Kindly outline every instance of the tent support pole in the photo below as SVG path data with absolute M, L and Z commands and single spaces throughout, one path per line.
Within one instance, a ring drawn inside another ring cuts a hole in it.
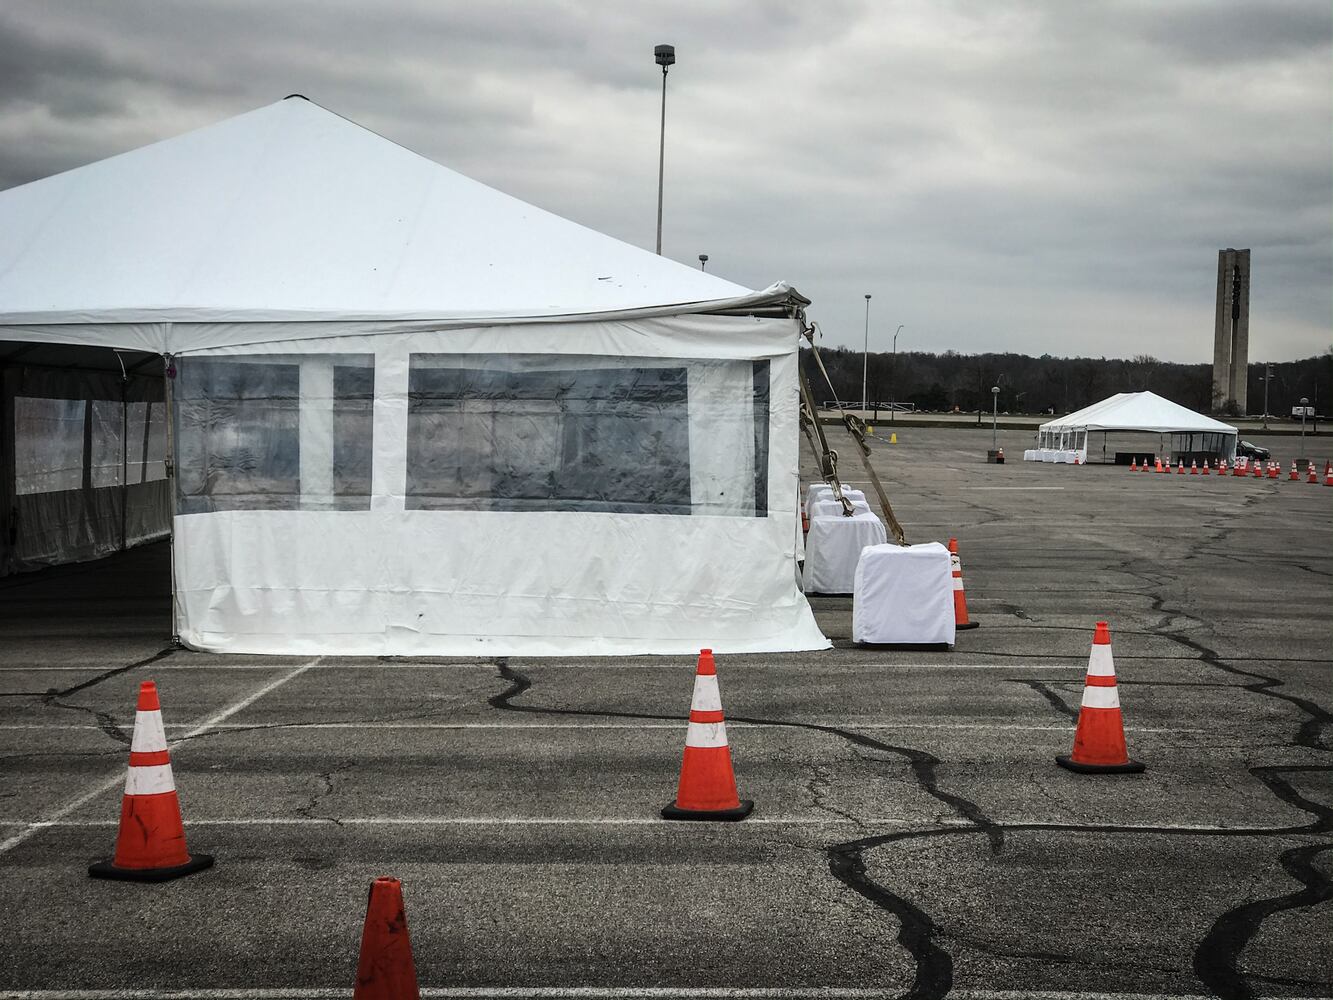
M 16 440 L 14 390 L 17 384 L 17 370 L 6 364 L 0 364 L 0 576 L 16 571 L 17 563 L 16 551 L 19 533 L 16 482 Z
M 170 520 L 168 536 L 170 563 L 171 612 L 172 616 L 171 627 L 172 644 L 178 647 L 182 645 L 179 630 L 179 612 L 175 568 L 175 519 L 177 510 L 176 455 L 176 438 L 174 417 L 173 383 L 177 374 L 171 354 L 163 354 L 166 445 L 164 460 L 169 500 L 169 514 Z

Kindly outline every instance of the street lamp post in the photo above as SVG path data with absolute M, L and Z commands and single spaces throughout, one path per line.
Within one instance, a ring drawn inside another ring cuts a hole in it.
M 659 154 L 659 182 L 657 212 L 656 253 L 661 256 L 662 248 L 663 183 L 664 179 L 664 143 L 666 91 L 668 67 L 675 63 L 674 46 L 667 44 L 658 44 L 654 51 L 656 64 L 662 66 L 662 91 Z
M 905 324 L 899 324 L 895 332 L 893 339 L 891 378 L 892 376 L 890 418 L 891 422 L 896 423 L 896 343 L 899 335 Z
M 1304 445 L 1306 424 L 1306 416 L 1309 401 L 1307 397 L 1302 397 L 1300 400 L 1302 422 L 1301 423 L 1301 449 L 1302 457 L 1305 457 L 1305 449 Z
M 1263 429 L 1268 431 L 1269 407 L 1269 385 L 1272 375 L 1272 366 L 1270 362 L 1265 364 L 1264 390 Z
M 698 259 L 700 263 L 701 272 L 706 270 L 706 264 L 709 259 L 709 254 L 699 254 Z
M 868 322 L 871 293 L 865 293 L 865 333 L 863 349 L 863 382 L 862 407 L 863 419 L 868 410 L 867 380 L 868 368 Z
M 998 435 L 997 426 L 998 404 L 998 396 L 1001 388 L 998 385 L 991 388 L 993 400 L 993 450 L 998 451 Z

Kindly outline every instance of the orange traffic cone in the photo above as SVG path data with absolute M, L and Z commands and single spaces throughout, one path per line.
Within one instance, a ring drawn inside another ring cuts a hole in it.
M 1178 461 L 1176 472 L 1178 475 L 1185 474 L 1185 468 L 1183 464 L 1183 459 Z
M 160 882 L 183 876 L 212 866 L 214 859 L 208 855 L 190 855 L 187 850 L 180 808 L 173 777 L 157 691 L 153 681 L 142 681 L 140 688 L 116 847 L 112 860 L 91 865 L 88 872 L 93 877 L 131 881 Z
M 419 1000 L 419 991 L 401 890 L 401 883 L 397 878 L 379 877 L 371 884 L 363 932 L 354 990 L 354 1000 Z
M 1307 469 L 1307 484 L 1317 484 L 1318 481 L 1316 468 L 1313 462 L 1308 462 Z
M 1227 463 L 1224 458 L 1219 460 L 1217 466 L 1218 474 L 1225 476 L 1227 473 Z
M 676 798 L 661 810 L 663 819 L 696 820 L 741 820 L 753 810 L 753 801 L 739 799 L 727 740 L 714 659 L 710 649 L 702 649 L 698 660 L 684 753 Z
M 968 614 L 960 560 L 956 538 L 950 538 L 948 542 L 948 550 L 950 554 L 953 581 L 953 591 L 956 626 L 956 630 L 973 629 L 979 627 L 980 623 L 970 621 Z M 1147 469 L 1146 461 L 1143 468 Z
M 1326 467 L 1324 484 L 1327 486 L 1333 487 L 1333 467 Z
M 1263 470 L 1263 466 L 1261 462 L 1256 459 L 1252 464 L 1251 470 L 1253 478 L 1263 478 L 1264 473 Z
M 1157 473 L 1161 473 L 1164 471 L 1162 461 L 1160 456 L 1155 457 L 1155 466 L 1154 471 Z
M 1246 473 L 1246 461 L 1243 457 L 1235 461 L 1232 469 L 1233 477 L 1243 477 Z
M 1289 481 L 1299 481 L 1299 473 L 1297 469 L 1296 463 L 1293 459 L 1289 474 Z
M 1211 474 L 1210 471 L 1209 464 L 1207 459 L 1205 459 L 1202 467 L 1201 474 L 1206 476 Z
M 1199 475 L 1199 469 L 1197 460 L 1192 459 L 1191 466 L 1189 472 L 1190 475 Z
M 1149 462 L 1148 457 L 1145 456 L 1144 460 L 1140 467 L 1140 472 L 1147 472 L 1151 471 L 1150 463 Z
M 1137 456 L 1133 456 L 1131 462 L 1129 469 L 1129 471 L 1134 472 L 1138 472 Z
M 1082 773 L 1137 773 L 1145 770 L 1145 765 L 1128 758 L 1113 661 L 1108 623 L 1103 621 L 1096 624 L 1072 755 L 1056 757 L 1057 764 L 1070 770 Z

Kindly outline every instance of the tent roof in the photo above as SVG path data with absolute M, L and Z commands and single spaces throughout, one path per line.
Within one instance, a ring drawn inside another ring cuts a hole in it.
M 508 321 L 628 313 L 698 312 L 802 300 L 784 283 L 756 292 L 570 222 L 449 170 L 307 100 L 295 96 L 207 127 L 0 193 L 0 327 L 60 324 L 444 320 Z M 26 338 L 0 331 L 0 340 Z
M 1196 412 L 1148 391 L 1132 393 L 1119 393 L 1063 417 L 1041 424 L 1039 430 L 1046 431 L 1067 429 L 1142 431 L 1163 433 L 1186 432 L 1238 433 L 1237 428 Z

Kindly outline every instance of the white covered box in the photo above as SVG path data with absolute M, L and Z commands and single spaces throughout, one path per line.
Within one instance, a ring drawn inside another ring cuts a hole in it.
M 806 493 L 806 506 L 807 512 L 813 504 L 822 500 L 834 499 L 833 488 L 826 483 L 818 482 L 810 485 Z M 863 491 L 844 486 L 842 490 L 843 494 L 853 501 L 866 502 L 866 497 Z
M 869 643 L 954 644 L 956 632 L 950 554 L 944 545 L 933 542 L 907 546 L 880 544 L 863 549 L 855 571 L 853 615 L 853 641 Z
M 812 518 L 827 516 L 844 516 L 844 508 L 840 502 L 830 497 L 817 499 L 807 510 L 808 516 Z M 866 501 L 850 498 L 854 515 L 860 513 L 870 513 L 871 509 Z
M 883 523 L 870 511 L 862 511 L 849 518 L 840 514 L 812 517 L 806 543 L 806 557 L 803 574 L 803 591 L 808 594 L 845 594 L 853 592 L 856 568 L 863 549 L 867 546 L 880 545 L 886 541 L 887 534 Z

